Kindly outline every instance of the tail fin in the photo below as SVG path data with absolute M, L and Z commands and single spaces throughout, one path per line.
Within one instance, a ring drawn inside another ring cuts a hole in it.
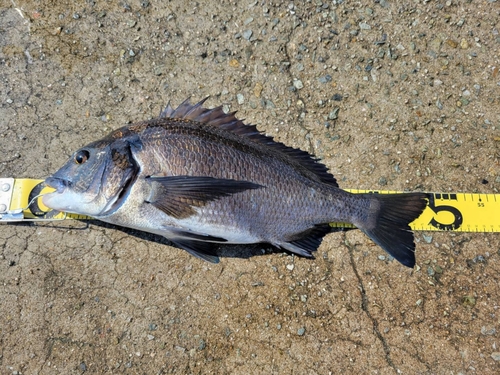
M 363 194 L 365 197 L 370 199 L 370 207 L 369 212 L 364 222 L 357 226 L 377 244 L 401 263 L 408 267 L 414 267 L 415 263 L 415 247 L 413 234 L 409 225 L 413 221 L 420 216 L 427 204 L 428 195 L 424 193 L 405 193 L 403 194 Z

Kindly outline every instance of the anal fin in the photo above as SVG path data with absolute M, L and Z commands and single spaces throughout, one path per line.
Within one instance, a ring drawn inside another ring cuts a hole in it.
M 291 237 L 288 241 L 284 242 L 278 244 L 278 246 L 294 253 L 306 257 L 311 257 L 314 255 L 311 253 L 315 252 L 320 245 L 324 236 L 331 231 L 329 224 L 318 224 L 302 232 L 296 234 Z

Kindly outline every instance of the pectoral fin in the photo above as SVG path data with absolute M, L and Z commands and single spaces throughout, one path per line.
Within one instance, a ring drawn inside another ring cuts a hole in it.
M 207 202 L 251 189 L 257 189 L 263 186 L 251 182 L 228 179 L 220 179 L 202 176 L 170 176 L 168 177 L 148 177 L 147 179 L 151 185 L 151 193 L 146 202 L 150 203 L 170 216 L 180 219 L 189 217 L 195 213 L 194 207 L 203 207 Z

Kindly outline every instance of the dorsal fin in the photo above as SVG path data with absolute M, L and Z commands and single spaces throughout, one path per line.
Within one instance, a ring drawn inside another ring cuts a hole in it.
M 209 98 L 207 97 L 196 104 L 191 105 L 188 98 L 175 109 L 172 108 L 169 103 L 165 109 L 160 114 L 159 118 L 170 118 L 190 120 L 216 127 L 245 138 L 259 144 L 264 145 L 274 150 L 285 157 L 282 159 L 294 165 L 305 174 L 314 176 L 316 180 L 338 187 L 336 180 L 328 171 L 327 167 L 307 152 L 287 146 L 259 132 L 255 125 L 248 125 L 234 115 L 237 112 L 224 113 L 221 105 L 210 110 L 203 107 L 204 102 Z

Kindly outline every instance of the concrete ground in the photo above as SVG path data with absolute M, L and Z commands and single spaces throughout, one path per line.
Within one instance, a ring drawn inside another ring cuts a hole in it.
M 500 4 L 497 0 L 397 1 L 180 1 L 68 1 L 0 0 L 0 177 L 44 178 L 57 170 L 74 150 L 129 122 L 155 117 L 169 100 L 176 105 L 189 96 L 194 101 L 209 96 L 208 106 L 223 105 L 276 139 L 320 156 L 344 188 L 498 193 L 500 185 Z M 500 374 L 500 238 L 498 234 L 417 232 L 417 267 L 412 271 L 387 258 L 384 252 L 358 231 L 329 234 L 313 260 L 272 252 L 249 258 L 223 258 L 219 265 L 206 264 L 159 238 L 94 222 L 69 221 L 35 225 L 0 225 L 0 374 L 9 374 L 433 374 Z

